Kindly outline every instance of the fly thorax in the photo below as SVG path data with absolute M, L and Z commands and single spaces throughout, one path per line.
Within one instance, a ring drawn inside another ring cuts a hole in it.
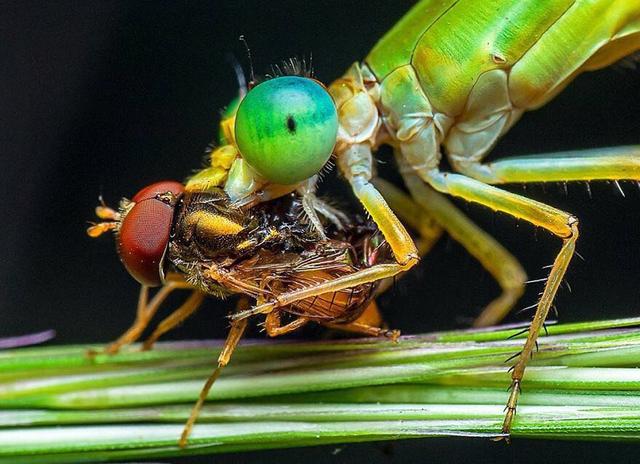
M 227 196 L 219 189 L 215 189 L 208 192 L 193 194 L 186 194 L 179 205 L 172 233 L 172 251 L 170 259 L 193 260 L 203 260 L 222 259 L 235 256 L 238 245 L 247 239 L 248 232 L 246 217 L 242 211 L 231 206 Z

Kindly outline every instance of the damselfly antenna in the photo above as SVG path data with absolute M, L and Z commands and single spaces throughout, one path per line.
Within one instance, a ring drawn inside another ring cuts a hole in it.
M 255 78 L 253 66 L 252 62 L 252 58 L 249 46 L 247 41 L 244 35 L 239 35 L 239 39 L 244 45 L 246 49 L 250 70 L 250 81 L 248 84 L 248 89 L 251 89 L 255 84 Z

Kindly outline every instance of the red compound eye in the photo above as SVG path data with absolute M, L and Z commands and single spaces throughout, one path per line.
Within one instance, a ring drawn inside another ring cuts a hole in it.
M 163 181 L 151 185 L 143 189 L 134 196 L 132 201 L 135 203 L 125 216 L 120 227 L 118 245 L 118 252 L 121 260 L 131 275 L 143 285 L 152 286 L 161 285 L 161 274 L 162 258 L 167 247 L 173 218 L 174 207 L 157 197 L 170 192 L 176 196 L 184 191 L 182 184 L 174 181 Z

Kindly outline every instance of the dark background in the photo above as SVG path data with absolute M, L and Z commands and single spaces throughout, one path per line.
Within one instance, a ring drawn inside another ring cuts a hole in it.
M 401 1 L 138 2 L 93 1 L 77 2 L 0 2 L 0 218 L 0 337 L 54 328 L 58 334 L 55 343 L 107 342 L 120 334 L 131 322 L 138 288 L 119 263 L 110 237 L 91 241 L 84 231 L 100 192 L 111 205 L 151 182 L 166 178 L 182 179 L 201 165 L 204 148 L 215 137 L 219 112 L 237 93 L 237 83 L 225 56 L 231 52 L 245 65 L 247 57 L 237 37 L 243 33 L 251 45 L 256 73 L 266 73 L 270 64 L 292 56 L 312 56 L 317 76 L 326 82 L 336 77 L 354 61 L 360 59 L 413 2 Z M 624 198 L 611 183 L 592 184 L 592 199 L 583 184 L 569 184 L 567 195 L 560 185 L 528 186 L 526 194 L 574 213 L 582 220 L 578 250 L 587 261 L 575 260 L 567 277 L 574 292 L 561 291 L 556 301 L 562 321 L 637 315 L 640 308 L 638 187 L 623 182 Z M 640 143 L 640 72 L 619 66 L 582 76 L 551 104 L 525 116 L 495 149 L 493 157 L 566 149 Z M 264 462 L 418 462 L 434 458 L 439 462 L 566 462 L 591 461 L 626 462 L 637 448 L 630 445 L 517 440 L 511 447 L 484 441 L 447 438 L 385 444 L 346 445 L 334 456 L 335 446 L 216 457 L 217 462 L 247 461 Z M 379 301 L 390 325 L 409 333 L 465 326 L 498 291 L 490 276 L 456 244 L 444 238 L 420 265 Z M 527 225 L 474 206 L 460 205 L 520 258 L 532 279 L 544 276 L 541 266 L 551 263 L 560 241 Z M 167 338 L 222 337 L 226 326 L 223 315 L 231 303 L 214 302 Z M 327 196 L 336 197 L 339 180 L 328 181 L 322 190 Z M 520 306 L 529 305 L 540 288 L 534 284 Z M 393 165 L 384 164 L 381 171 L 393 178 Z M 210 462 L 211 458 L 191 458 L 181 462 Z M 311 329 L 302 336 L 317 336 L 321 332 Z M 510 320 L 527 319 L 524 314 Z M 522 186 L 510 190 L 524 192 Z

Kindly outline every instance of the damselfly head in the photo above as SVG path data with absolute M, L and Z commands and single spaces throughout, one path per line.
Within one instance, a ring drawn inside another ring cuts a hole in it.
M 119 211 L 115 211 L 103 203 L 96 208 L 96 215 L 103 221 L 88 228 L 87 232 L 90 237 L 97 237 L 108 231 L 114 231 L 116 235 L 117 248 L 119 256 L 126 269 L 137 281 L 146 286 L 160 286 L 164 277 L 163 266 L 164 256 L 168 245 L 172 226 L 175 206 L 179 197 L 184 191 L 183 185 L 175 181 L 162 181 L 150 185 L 139 191 L 131 200 L 122 199 Z
M 267 80 L 253 87 L 240 102 L 235 115 L 233 138 L 242 157 L 261 177 L 273 183 L 284 185 L 294 185 L 319 173 L 330 159 L 336 143 L 339 125 L 337 110 L 334 101 L 325 87 L 318 81 L 312 78 L 293 75 L 285 75 Z

